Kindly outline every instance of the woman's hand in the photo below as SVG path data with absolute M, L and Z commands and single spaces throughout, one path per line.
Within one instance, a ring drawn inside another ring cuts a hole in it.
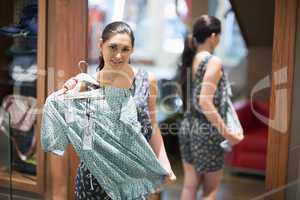
M 164 184 L 167 185 L 173 184 L 176 180 L 176 176 L 173 172 L 172 170 L 165 178 L 164 180 Z
M 227 130 L 224 135 L 224 136 L 230 143 L 230 144 L 234 145 L 239 143 L 240 142 L 244 139 L 244 134 L 242 133 L 234 133 L 228 130 Z
M 163 139 L 157 122 L 156 115 L 156 107 L 157 109 L 156 103 L 158 91 L 157 84 L 155 77 L 151 75 L 149 75 L 149 79 L 150 85 L 149 92 L 150 92 L 148 100 L 149 111 L 151 123 L 153 130 L 153 132 L 149 143 L 150 143 L 151 146 L 160 163 L 165 169 L 168 173 L 168 174 L 164 179 L 164 184 L 168 185 L 171 184 L 176 181 L 176 177 L 171 168 L 171 167 L 165 148 Z
M 78 82 L 78 80 L 72 77 L 73 78 L 68 79 L 64 84 L 63 87 L 64 93 L 75 88 L 75 87 Z
M 163 185 L 168 185 L 172 184 L 176 181 L 176 177 L 174 173 L 173 172 L 172 170 L 170 173 L 169 171 L 169 174 L 164 178 Z M 154 194 L 158 194 L 160 193 L 162 188 L 160 187 L 156 189 L 154 193 Z

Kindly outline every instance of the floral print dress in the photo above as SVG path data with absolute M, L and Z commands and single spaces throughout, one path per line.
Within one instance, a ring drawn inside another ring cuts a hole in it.
M 200 93 L 201 85 L 206 69 L 208 61 L 212 58 L 212 55 L 208 55 L 199 65 L 196 72 L 195 77 L 192 83 L 191 96 L 189 100 L 191 109 L 186 111 L 183 118 L 178 136 L 179 140 L 181 155 L 183 161 L 193 165 L 197 173 L 213 172 L 222 169 L 224 164 L 224 151 L 221 147 L 220 144 L 224 139 L 217 129 L 211 124 L 203 113 L 198 103 L 198 96 Z M 227 108 L 226 97 L 228 95 L 227 88 L 227 79 L 223 70 L 222 76 L 219 81 L 217 87 L 213 100 L 214 104 L 222 118 L 226 121 L 225 117 Z

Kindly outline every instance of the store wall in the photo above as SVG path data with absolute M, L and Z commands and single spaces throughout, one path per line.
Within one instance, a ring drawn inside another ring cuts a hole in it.
M 272 62 L 272 46 L 249 46 L 248 49 L 248 53 L 245 58 L 241 60 L 239 64 L 233 68 L 228 68 L 227 71 L 230 82 L 231 80 L 234 97 L 241 98 L 250 99 L 252 96 L 252 99 L 264 101 L 269 101 L 270 97 L 270 90 L 271 90 L 270 86 L 266 88 L 256 91 L 254 87 L 263 85 L 259 82 L 268 76 L 271 80 Z
M 79 61 L 87 59 L 87 23 L 88 9 L 86 0 L 74 0 L 70 1 L 52 0 L 47 0 L 47 20 L 46 24 L 47 36 L 46 58 L 47 80 L 47 96 L 54 91 L 60 89 L 66 80 L 80 72 L 78 65 Z M 73 199 L 75 178 L 76 170 L 79 163 L 78 157 L 70 145 L 63 157 L 56 156 L 52 154 L 47 154 L 47 163 L 46 167 L 48 175 L 46 178 L 46 199 Z
M 261 100 L 268 100 L 270 97 L 270 87 L 267 88 L 256 92 L 254 94 L 253 88 L 261 84 L 258 82 L 268 76 L 270 77 L 272 69 L 272 46 L 250 46 L 249 48 L 248 46 L 247 65 L 247 72 L 246 83 L 247 81 L 245 93 L 246 98 L 250 98 L 252 95 L 254 99 Z
M 275 1 L 273 0 L 260 1 L 260 0 L 247 1 L 229 0 L 233 9 L 242 34 L 246 44 L 248 52 L 246 59 L 242 64 L 247 63 L 247 74 L 245 80 L 247 85 L 243 89 L 243 96 L 247 98 L 251 97 L 251 93 L 254 86 L 258 84 L 258 82 L 267 76 L 271 75 L 272 63 L 272 50 L 273 42 L 274 20 L 274 9 Z M 255 98 L 261 100 L 265 100 L 269 99 L 270 95 L 270 88 L 262 90 L 255 94 Z
M 198 17 L 203 14 L 208 14 L 208 0 L 195 0 L 193 1 L 192 2 L 192 22 Z
M 291 182 L 298 181 L 287 190 L 287 200 L 292 199 L 300 199 L 300 142 L 300 125 L 299 121 L 300 117 L 300 79 L 299 81 L 300 73 L 300 6 L 298 0 L 297 18 L 297 22 L 296 45 L 296 50 L 295 54 L 296 56 L 295 60 L 294 77 L 293 101 L 292 117 L 291 124 L 291 128 L 290 143 L 289 150 L 288 173 L 288 183 L 293 183 Z

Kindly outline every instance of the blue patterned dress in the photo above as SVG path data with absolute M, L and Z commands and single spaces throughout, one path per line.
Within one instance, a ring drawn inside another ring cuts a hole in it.
M 140 68 L 135 76 L 133 86 L 131 90 L 132 95 L 137 108 L 138 120 L 141 124 L 141 132 L 145 137 L 148 142 L 151 138 L 152 132 L 152 128 L 150 120 L 148 106 L 149 88 L 149 84 L 148 73 Z M 78 168 L 76 177 L 75 190 L 75 200 L 83 200 L 87 199 L 96 200 L 109 200 L 111 199 L 103 189 L 94 176 L 90 172 L 85 165 L 81 162 Z

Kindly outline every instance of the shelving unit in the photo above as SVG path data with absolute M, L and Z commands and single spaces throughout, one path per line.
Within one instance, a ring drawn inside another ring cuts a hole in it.
M 10 177 L 8 176 L 6 171 L 0 171 L 0 187 L 6 188 L 11 186 L 13 190 L 19 190 L 28 192 L 32 192 L 41 194 L 45 191 L 44 184 L 44 178 L 45 174 L 44 165 L 44 152 L 40 149 L 39 138 L 39 128 L 37 123 L 41 116 L 37 116 L 32 128 L 33 130 L 32 134 L 36 141 L 35 151 L 34 156 L 36 160 L 35 174 L 30 173 L 26 173 L 19 171 L 14 168 L 14 159 L 12 159 L 12 172 Z M 7 54 L 7 49 L 11 47 L 16 41 L 16 37 L 13 37 L 0 35 L 0 88 L 1 86 L 0 95 L 0 104 L 2 104 L 5 96 L 10 95 L 17 93 L 26 96 L 36 97 L 36 101 L 39 102 L 38 95 L 40 89 L 44 90 L 45 89 L 38 86 L 38 76 L 36 81 L 30 82 L 25 82 L 21 83 L 16 81 L 12 79 L 10 73 L 11 73 L 10 66 L 14 58 L 13 56 Z M 18 24 L 20 20 L 22 14 L 22 10 L 25 6 L 38 3 L 38 0 L 15 0 L 11 1 L 0 1 L 0 27 L 14 25 Z M 30 55 L 37 57 L 37 53 L 33 53 Z M 13 143 L 11 149 L 14 149 Z M 0 168 L 1 166 L 1 157 L 0 159 Z

